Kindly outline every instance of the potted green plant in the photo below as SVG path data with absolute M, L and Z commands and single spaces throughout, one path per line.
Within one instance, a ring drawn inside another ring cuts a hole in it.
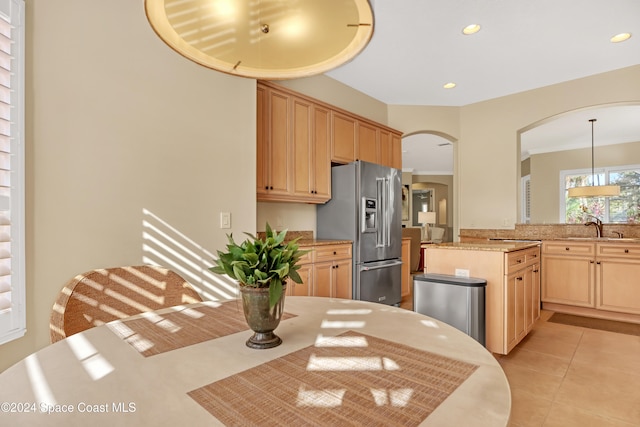
M 239 244 L 234 241 L 232 234 L 228 236 L 227 252 L 217 251 L 216 265 L 210 268 L 212 272 L 226 275 L 238 281 L 246 320 L 254 334 L 247 342 L 248 346 L 254 348 L 270 348 L 279 345 L 282 340 L 272 332 L 278 325 L 282 316 L 286 283 L 289 278 L 297 283 L 303 283 L 297 271 L 300 267 L 297 263 L 307 251 L 299 249 L 298 238 L 285 242 L 287 230 L 277 233 L 267 224 L 264 238 L 259 238 L 248 233 L 244 233 L 250 238 Z

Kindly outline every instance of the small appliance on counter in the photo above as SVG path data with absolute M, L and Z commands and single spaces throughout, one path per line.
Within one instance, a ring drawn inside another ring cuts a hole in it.
M 353 299 L 376 302 L 391 305 L 398 305 L 401 300 L 401 248 L 402 244 L 401 227 L 401 172 L 397 169 L 362 161 L 356 161 L 351 163 L 332 167 L 332 199 L 325 204 L 317 206 L 317 239 L 348 239 L 353 241 Z

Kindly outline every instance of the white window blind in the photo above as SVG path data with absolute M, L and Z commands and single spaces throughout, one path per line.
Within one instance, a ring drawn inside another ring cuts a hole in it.
M 24 144 L 23 139 L 24 115 L 24 0 L 0 0 L 0 344 L 24 335 L 26 329 L 24 257 Z

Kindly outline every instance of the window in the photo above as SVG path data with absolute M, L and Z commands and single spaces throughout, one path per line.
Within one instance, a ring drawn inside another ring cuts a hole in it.
M 591 170 L 579 170 L 561 171 L 560 176 L 561 183 L 564 193 L 561 197 L 560 216 L 560 222 L 573 223 L 584 223 L 587 215 L 593 215 L 607 223 L 640 223 L 640 165 L 627 165 L 629 166 L 612 167 L 600 169 L 595 173 L 595 185 L 604 185 L 608 184 L 620 186 L 620 195 L 613 197 L 568 198 L 568 188 L 589 185 L 594 185 Z
M 26 328 L 24 256 L 24 25 L 24 0 L 0 0 L 0 344 L 25 335 Z

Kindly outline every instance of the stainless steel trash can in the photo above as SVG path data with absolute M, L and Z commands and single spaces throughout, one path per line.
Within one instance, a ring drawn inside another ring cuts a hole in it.
M 461 277 L 451 275 L 435 274 L 421 274 L 413 276 L 413 310 L 417 312 L 434 318 L 455 327 L 473 338 L 485 347 L 485 291 L 487 283 L 485 279 Z

